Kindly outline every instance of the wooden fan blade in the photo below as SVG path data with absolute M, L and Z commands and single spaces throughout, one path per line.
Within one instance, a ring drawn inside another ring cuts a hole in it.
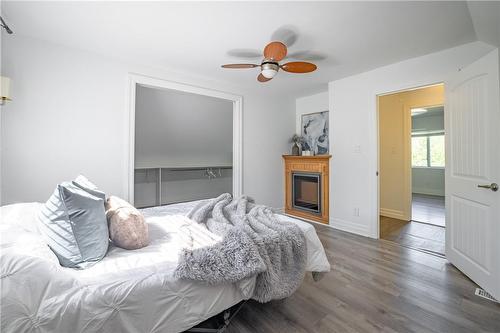
M 258 67 L 261 65 L 251 64 L 227 64 L 220 66 L 223 68 L 237 69 L 248 68 L 253 68 Z
M 280 42 L 271 42 L 265 47 L 264 52 L 264 57 L 267 59 L 271 59 L 276 61 L 280 61 L 286 57 L 287 53 L 287 49 L 286 45 Z
M 316 65 L 308 62 L 289 62 L 280 66 L 283 70 L 288 72 L 295 73 L 307 73 L 315 71 L 318 67 Z
M 258 77 L 257 78 L 258 81 L 261 82 L 266 82 L 271 80 L 271 78 L 267 78 L 260 73 Z

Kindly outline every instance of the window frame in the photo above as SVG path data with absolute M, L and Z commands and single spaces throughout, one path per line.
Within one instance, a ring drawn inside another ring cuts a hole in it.
M 445 166 L 432 166 L 431 163 L 430 137 L 435 136 L 445 136 L 445 134 L 444 130 L 440 131 L 435 131 L 411 133 L 411 138 L 416 137 L 425 137 L 426 139 L 426 155 L 427 166 L 417 166 L 413 165 L 413 159 L 412 157 L 411 166 L 412 168 L 429 169 L 445 169 Z M 413 151 L 413 147 L 411 145 L 411 151 Z

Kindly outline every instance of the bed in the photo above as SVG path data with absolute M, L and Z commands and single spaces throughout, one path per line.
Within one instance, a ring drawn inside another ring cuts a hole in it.
M 61 267 L 55 256 L 46 245 L 37 230 L 36 216 L 41 203 L 18 204 L 2 207 L 1 235 L 1 332 L 182 332 L 238 303 L 251 297 L 255 283 L 254 277 L 232 284 L 209 286 L 199 282 L 175 279 L 173 273 L 177 263 L 179 251 L 185 246 L 186 240 L 182 233 L 182 227 L 186 221 L 185 215 L 197 202 L 179 204 L 150 208 L 142 210 L 149 227 L 150 245 L 142 249 L 131 251 L 111 246 L 103 260 L 84 271 Z M 296 224 L 305 234 L 307 246 L 307 259 L 306 270 L 312 272 L 328 272 L 330 268 L 326 255 L 313 226 L 309 223 L 279 214 L 278 218 Z

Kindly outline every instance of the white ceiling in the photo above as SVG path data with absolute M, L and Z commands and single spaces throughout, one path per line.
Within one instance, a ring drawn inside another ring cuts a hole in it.
M 500 1 L 468 1 L 467 3 L 473 22 L 473 24 L 478 40 L 500 47 Z
M 90 51 L 139 64 L 163 67 L 181 72 L 193 73 L 245 87 L 260 85 L 256 80 L 258 69 L 232 70 L 219 68 L 221 64 L 246 61 L 227 55 L 228 50 L 245 48 L 262 50 L 279 27 L 287 27 L 297 32 L 298 38 L 288 52 L 311 50 L 327 56 L 326 60 L 317 61 L 318 70 L 310 74 L 292 74 L 280 72 L 276 78 L 266 84 L 269 90 L 278 94 L 287 93 L 296 96 L 326 90 L 329 81 L 406 59 L 434 52 L 476 40 L 476 35 L 467 4 L 462 2 L 223 2 L 22 2 L 2 1 L 2 14 L 16 34 L 2 38 L 14 38 L 18 35 L 24 35 Z

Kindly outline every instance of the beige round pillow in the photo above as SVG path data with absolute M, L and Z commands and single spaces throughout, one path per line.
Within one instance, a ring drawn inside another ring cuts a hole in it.
M 115 245 L 122 248 L 130 250 L 138 249 L 146 246 L 149 244 L 148 227 L 142 214 L 134 207 L 124 200 L 114 196 L 112 196 L 107 199 L 105 206 L 110 238 Z

